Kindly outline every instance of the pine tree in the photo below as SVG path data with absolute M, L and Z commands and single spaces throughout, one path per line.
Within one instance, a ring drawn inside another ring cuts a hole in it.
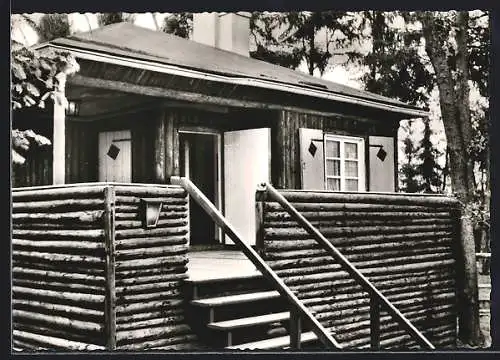
M 409 193 L 414 193 L 419 191 L 421 187 L 421 184 L 419 180 L 419 173 L 416 162 L 417 153 L 417 149 L 413 141 L 414 135 L 413 126 L 413 121 L 408 121 L 407 124 L 403 125 L 402 126 L 406 133 L 406 135 L 403 141 L 404 146 L 403 150 L 404 156 L 403 162 L 400 167 L 399 174 L 400 172 L 400 187 L 401 191 Z
M 420 143 L 420 147 L 418 157 L 420 163 L 417 168 L 418 173 L 422 175 L 422 182 L 420 186 L 420 191 L 427 193 L 437 193 L 441 192 L 442 180 L 442 167 L 437 163 L 437 159 L 442 155 L 431 141 L 431 136 L 433 132 L 430 126 L 430 118 L 424 118 L 423 120 L 424 124 L 423 137 Z
M 312 12 L 302 11 L 300 12 L 270 13 L 254 12 L 250 20 L 250 29 L 256 45 L 256 50 L 250 53 L 251 57 L 290 68 L 295 69 L 305 60 L 309 74 L 313 75 L 316 69 L 322 76 L 336 49 L 345 45 L 359 36 L 353 25 L 354 17 L 348 13 L 343 11 Z
M 401 20 L 404 14 L 397 12 L 366 11 L 362 12 L 363 20 L 357 31 L 362 32 L 367 28 L 369 35 L 361 35 L 366 40 L 372 43 L 372 49 L 368 54 L 352 51 L 348 53 L 350 60 L 368 68 L 368 70 L 362 79 L 366 90 L 375 93 L 397 99 L 410 104 L 421 106 L 427 106 L 430 92 L 434 86 L 432 75 L 425 63 L 421 61 L 419 53 L 421 34 L 404 28 L 395 27 L 394 23 L 397 19 Z

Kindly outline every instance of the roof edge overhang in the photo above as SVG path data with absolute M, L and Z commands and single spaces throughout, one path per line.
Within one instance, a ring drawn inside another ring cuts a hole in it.
M 352 104 L 387 111 L 414 118 L 430 117 L 427 111 L 410 107 L 404 107 L 366 99 L 357 98 L 350 96 L 331 92 L 297 86 L 281 82 L 259 79 L 248 77 L 228 76 L 195 70 L 176 65 L 172 65 L 126 57 L 97 52 L 69 46 L 64 46 L 46 42 L 33 47 L 38 50 L 48 47 L 50 47 L 56 50 L 67 51 L 71 53 L 78 58 L 93 61 L 102 62 L 150 71 L 185 77 L 225 83 L 236 85 L 248 86 L 273 90 L 320 98 L 333 101 Z

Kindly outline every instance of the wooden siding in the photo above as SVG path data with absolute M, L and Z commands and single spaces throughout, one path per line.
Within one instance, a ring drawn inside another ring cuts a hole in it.
M 411 196 L 403 195 L 351 194 L 327 192 L 285 191 L 282 194 L 359 270 L 438 348 L 452 348 L 456 346 L 456 249 L 459 243 L 457 228 L 459 219 L 458 201 L 444 197 Z M 261 233 L 262 253 L 265 260 L 299 298 L 314 312 L 317 319 L 334 333 L 335 338 L 346 348 L 365 348 L 370 346 L 370 323 L 369 296 L 319 245 L 305 230 L 301 228 L 279 204 L 264 200 Z M 418 348 L 414 342 L 383 309 L 381 316 L 381 345 L 383 349 L 397 349 Z
M 298 130 L 300 128 L 321 129 L 325 133 L 363 137 L 368 145 L 368 135 L 389 136 L 395 136 L 399 124 L 392 119 L 379 119 L 379 121 L 362 118 L 354 118 L 340 115 L 328 117 L 283 110 L 277 113 L 276 122 L 272 128 L 272 182 L 277 188 L 301 189 L 300 172 L 299 141 Z M 365 146 L 365 155 L 367 168 L 369 167 L 368 156 L 368 146 Z
M 99 131 L 112 131 L 129 129 L 132 133 L 132 182 L 139 183 L 167 183 L 170 176 L 180 175 L 180 155 L 179 132 L 183 130 L 202 130 L 218 132 L 264 127 L 271 127 L 277 117 L 275 112 L 253 110 L 222 112 L 207 111 L 194 108 L 165 107 L 158 102 L 148 110 L 139 111 L 91 121 L 76 121 L 76 118 L 67 120 L 66 165 L 66 183 L 94 182 L 98 180 L 98 147 L 97 140 Z
M 66 183 L 79 183 L 84 182 L 97 181 L 97 169 L 96 165 L 97 157 L 97 136 L 91 124 L 87 123 L 74 121 L 67 119 L 66 124 Z
M 153 109 L 148 111 L 122 115 L 117 115 L 111 118 L 89 122 L 83 121 L 67 120 L 66 163 L 66 183 L 72 183 L 91 182 L 98 181 L 98 134 L 102 131 L 131 130 L 132 136 L 132 181 L 139 183 L 153 183 L 153 133 L 155 116 L 159 116 L 157 112 Z

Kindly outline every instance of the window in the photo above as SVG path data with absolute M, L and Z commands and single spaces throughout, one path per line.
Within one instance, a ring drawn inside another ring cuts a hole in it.
M 325 186 L 327 190 L 338 191 L 365 191 L 364 146 L 364 140 L 361 138 L 342 136 L 330 135 L 325 135 L 324 139 L 325 149 Z

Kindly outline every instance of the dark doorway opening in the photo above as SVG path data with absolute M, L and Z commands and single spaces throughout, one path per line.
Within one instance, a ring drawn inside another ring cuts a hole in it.
M 218 161 L 218 139 L 216 134 L 198 133 L 189 133 L 180 133 L 180 140 L 181 150 L 180 154 L 181 168 L 181 175 L 190 179 L 204 194 L 211 202 L 217 205 L 217 192 L 218 186 L 217 179 L 218 171 L 217 167 Z M 190 246 L 200 247 L 214 245 L 218 244 L 216 231 L 216 227 L 213 221 L 197 203 L 190 199 Z

